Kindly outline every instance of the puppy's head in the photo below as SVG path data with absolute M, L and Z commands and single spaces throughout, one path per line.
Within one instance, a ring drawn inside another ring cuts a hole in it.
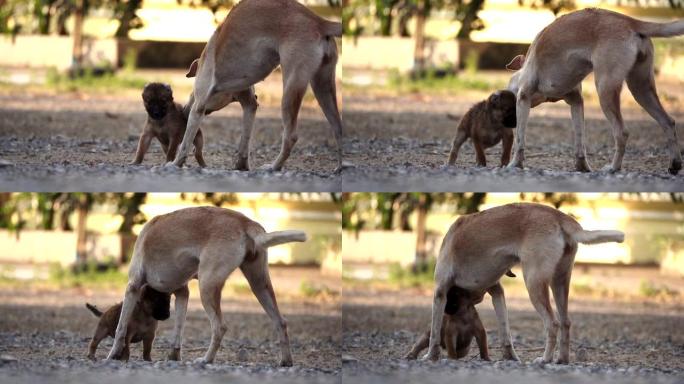
M 500 122 L 507 128 L 515 128 L 517 123 L 516 108 L 516 97 L 514 93 L 508 90 L 499 90 L 490 95 L 487 101 L 488 106 L 496 121 Z
M 145 108 L 150 117 L 155 120 L 161 120 L 166 115 L 173 104 L 173 96 L 171 87 L 167 84 L 161 83 L 148 83 L 144 88 L 142 95 Z
M 444 312 L 448 315 L 454 315 L 461 311 L 466 310 L 473 306 L 473 302 L 469 292 L 461 288 L 454 286 L 447 291 L 447 301 Z
M 157 320 L 167 320 L 170 316 L 170 294 L 157 291 L 146 284 L 143 288 L 141 299 L 143 310 Z

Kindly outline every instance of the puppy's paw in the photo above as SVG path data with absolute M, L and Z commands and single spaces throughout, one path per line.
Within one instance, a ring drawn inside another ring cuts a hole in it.
M 280 171 L 282 167 L 278 167 L 274 164 L 265 164 L 258 168 L 260 169 L 260 170 L 272 172 Z
M 181 349 L 179 348 L 173 348 L 169 353 L 167 357 L 168 360 L 173 361 L 180 361 L 181 359 Z
M 234 168 L 235 170 L 244 171 L 249 171 L 248 161 L 248 157 L 242 157 L 236 156 L 234 162 Z
M 565 358 L 560 357 L 554 362 L 557 364 L 561 364 L 565 365 L 569 364 L 569 358 L 565 357 Z
M 293 362 L 291 358 L 291 357 L 289 358 L 285 358 L 280 361 L 280 366 L 283 367 L 291 367 L 293 366 Z
M 417 359 L 417 355 L 412 353 L 409 353 L 404 356 L 405 361 L 406 360 L 415 360 Z
M 164 168 L 169 169 L 177 169 L 181 168 L 174 163 L 174 162 L 168 162 L 164 164 Z
M 679 159 L 673 159 L 671 162 L 669 169 L 668 167 L 668 172 L 673 175 L 677 175 L 680 170 L 682 169 L 682 161 Z

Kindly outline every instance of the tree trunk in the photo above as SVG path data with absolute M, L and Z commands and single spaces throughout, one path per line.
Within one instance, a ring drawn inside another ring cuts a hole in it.
M 119 20 L 120 23 L 115 33 L 115 37 L 122 38 L 127 38 L 130 30 L 131 30 L 131 24 L 136 16 L 135 11 L 141 6 L 142 0 L 130 0 L 125 4 L 123 12 Z
M 473 30 L 473 23 L 477 20 L 479 11 L 481 10 L 484 4 L 484 0 L 471 0 L 469 4 L 466 6 L 465 15 L 463 16 L 462 23 L 461 27 L 457 35 L 457 39 L 470 39 L 470 34 Z
M 422 76 L 422 74 L 425 68 L 425 59 L 424 54 L 425 38 L 424 34 L 425 30 L 426 14 L 426 0 L 419 0 L 417 8 L 416 17 L 415 43 L 414 52 L 414 63 L 412 71 L 414 75 Z
M 77 205 L 77 213 L 78 217 L 76 230 L 77 234 L 77 244 L 76 265 L 78 269 L 82 268 L 86 265 L 87 257 L 87 218 L 90 206 L 90 197 L 86 194 L 82 194 L 79 198 Z
M 414 265 L 414 271 L 419 271 L 423 270 L 427 263 L 426 236 L 426 222 L 429 205 L 428 200 L 428 195 L 422 192 L 419 196 L 419 200 L 417 208 L 417 213 L 416 232 L 417 236 L 416 241 L 416 249 Z
M 144 202 L 146 198 L 146 193 L 134 193 L 131 198 L 121 197 L 122 199 L 120 206 L 123 210 L 122 214 L 123 220 L 119 229 L 121 244 L 120 264 L 124 264 L 128 262 L 132 253 L 136 238 L 137 238 L 132 232 L 136 217 L 140 212 L 140 207 Z
M 85 0 L 77 0 L 75 11 L 73 38 L 72 61 L 72 69 L 77 69 L 81 67 L 83 58 L 82 55 L 83 26 L 85 6 Z

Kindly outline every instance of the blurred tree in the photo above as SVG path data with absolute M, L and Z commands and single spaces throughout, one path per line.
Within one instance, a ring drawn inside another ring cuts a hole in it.
M 139 208 L 146 202 L 147 193 L 134 193 L 130 194 L 124 193 L 115 193 L 109 195 L 108 200 L 115 202 L 117 205 L 117 212 L 121 215 L 123 219 L 118 231 L 120 235 L 121 252 L 119 258 L 119 263 L 124 264 L 129 261 L 137 238 L 133 233 L 133 226 L 146 223 L 146 218 Z

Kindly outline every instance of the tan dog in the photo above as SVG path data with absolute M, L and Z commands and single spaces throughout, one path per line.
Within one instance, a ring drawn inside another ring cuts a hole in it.
M 342 27 L 340 23 L 324 20 L 295 0 L 243 0 L 234 7 L 209 40 L 199 59 L 193 62 L 187 76 L 196 76 L 193 93 L 189 102 L 189 116 L 186 133 L 173 165 L 182 166 L 189 152 L 190 145 L 199 129 L 203 116 L 213 111 L 219 110 L 234 100 L 240 100 L 243 108 L 244 122 L 236 160 L 236 169 L 248 169 L 249 142 L 256 109 L 252 85 L 266 78 L 279 64 L 282 68 L 283 84 L 282 113 L 283 127 L 282 147 L 276 160 L 265 168 L 279 171 L 288 157 L 297 139 L 297 118 L 303 97 L 310 83 L 315 96 L 332 128 L 337 144 L 337 169 L 341 168 L 341 150 L 342 124 L 336 100 L 335 68 L 338 56 L 334 38 L 342 35 Z
M 570 321 L 567 310 L 570 278 L 578 243 L 593 244 L 608 242 L 623 242 L 624 236 L 623 232 L 607 230 L 586 231 L 571 217 L 553 208 L 538 204 L 508 204 L 461 217 L 451 226 L 443 241 L 435 270 L 435 289 L 432 312 L 431 338 L 425 359 L 438 360 L 440 352 L 441 331 L 448 291 L 455 286 L 469 291 L 474 298 L 487 292 L 491 295 L 499 326 L 499 334 L 502 341 L 504 358 L 519 360 L 513 348 L 510 333 L 503 289 L 498 279 L 514 265 L 520 263 L 530 300 L 543 321 L 546 337 L 544 355 L 535 361 L 546 363 L 552 360 L 556 345 L 556 339 L 559 328 L 561 332 L 558 363 L 569 363 L 569 343 Z M 560 321 L 556 319 L 549 301 L 549 285 L 553 293 Z
M 511 149 L 513 142 L 513 132 L 511 128 L 515 128 L 516 120 L 516 105 L 515 94 L 507 90 L 501 90 L 490 95 L 487 100 L 478 103 L 468 110 L 460 120 L 447 164 L 450 166 L 455 164 L 460 147 L 470 137 L 476 151 L 476 161 L 478 166 L 486 166 L 486 158 L 484 149 L 492 147 L 503 140 L 503 150 L 501 158 L 501 166 L 507 165 L 510 159 Z M 452 115 L 447 115 L 453 119 L 458 119 Z
M 168 357 L 173 360 L 179 360 L 181 356 L 182 332 L 186 315 L 189 293 L 187 283 L 194 278 L 198 279 L 202 304 L 209 318 L 211 327 L 211 343 L 204 357 L 197 361 L 201 363 L 212 363 L 227 328 L 224 323 L 220 307 L 221 291 L 227 278 L 233 270 L 239 267 L 260 303 L 277 328 L 280 340 L 281 356 L 281 366 L 291 366 L 292 362 L 286 323 L 279 311 L 268 271 L 267 248 L 280 244 L 307 240 L 303 231 L 282 231 L 266 233 L 262 226 L 235 211 L 213 207 L 197 207 L 178 210 L 171 213 L 155 217 L 145 225 L 136 242 L 129 272 L 129 279 L 114 343 L 107 359 L 120 358 L 127 336 L 127 330 L 137 301 L 141 294 L 141 288 L 146 284 L 161 292 L 174 293 L 175 299 L 174 346 Z
M 604 169 L 614 173 L 621 169 L 627 138 L 620 109 L 620 92 L 625 81 L 635 99 L 658 123 L 664 131 L 671 160 L 668 171 L 675 175 L 683 166 L 674 121 L 663 108 L 656 92 L 653 67 L 654 49 L 650 37 L 666 37 L 684 34 L 684 20 L 663 24 L 640 21 L 618 13 L 599 9 L 584 9 L 558 18 L 536 36 L 526 55 L 516 56 L 506 68 L 519 71 L 512 76 L 508 88 L 517 95 L 517 128 L 514 158 L 509 167 L 523 167 L 526 129 L 530 109 L 544 102 L 563 100 L 570 105 L 574 131 L 575 153 L 575 167 L 578 171 L 590 172 L 584 144 L 584 114 L 581 81 L 593 70 L 601 108 L 612 127 L 615 144 L 615 153 L 611 164 Z
M 183 107 L 179 104 L 174 102 L 172 90 L 168 84 L 156 83 L 149 83 L 144 88 L 142 95 L 145 108 L 148 114 L 147 120 L 137 146 L 135 160 L 130 164 L 134 165 L 141 164 L 153 138 L 159 140 L 166 157 L 166 161 L 172 161 L 175 157 L 177 149 L 181 142 L 186 128 L 187 119 L 183 112 Z M 202 153 L 203 145 L 203 138 L 201 130 L 198 130 L 193 142 L 195 149 L 195 157 L 201 168 L 206 166 Z
M 458 359 L 467 356 L 473 338 L 475 338 L 480 352 L 481 359 L 490 361 L 488 350 L 486 331 L 474 305 L 482 301 L 483 296 L 472 297 L 469 292 L 454 286 L 447 293 L 447 299 L 441 332 L 441 346 L 447 349 L 449 358 Z M 419 353 L 428 347 L 430 336 L 429 328 L 414 345 L 405 358 L 415 360 Z
M 157 320 L 166 320 L 170 315 L 170 295 L 157 291 L 147 286 L 143 286 L 140 301 L 136 304 L 126 332 L 126 337 L 121 359 L 128 361 L 130 353 L 130 343 L 143 342 L 143 360 L 151 361 L 151 351 L 157 327 Z M 86 307 L 96 316 L 100 318 L 94 334 L 89 346 L 88 358 L 94 360 L 97 347 L 104 337 L 114 337 L 121 311 L 122 303 L 115 304 L 103 313 L 93 305 L 86 303 Z

